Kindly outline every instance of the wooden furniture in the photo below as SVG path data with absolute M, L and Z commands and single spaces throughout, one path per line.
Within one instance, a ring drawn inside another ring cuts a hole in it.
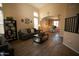
M 16 24 L 16 20 L 12 19 L 14 18 L 7 17 L 4 21 L 5 34 L 5 38 L 9 41 L 12 40 L 16 40 L 17 38 L 17 29 Z
M 75 15 L 77 16 L 73 16 L 71 17 L 65 18 L 65 31 L 75 33 L 79 33 L 79 14 Z
M 14 49 L 13 48 L 9 48 L 8 45 L 4 45 L 0 46 L 0 56 L 14 56 Z
M 4 36 L 4 35 L 1 34 L 0 37 L 0 56 L 13 56 L 14 54 L 14 50 L 11 45 L 7 42 Z
M 33 40 L 35 43 L 40 43 L 38 44 L 42 43 L 47 40 L 49 36 L 47 35 L 49 34 L 45 34 L 43 31 L 43 33 L 39 33 L 34 35 Z

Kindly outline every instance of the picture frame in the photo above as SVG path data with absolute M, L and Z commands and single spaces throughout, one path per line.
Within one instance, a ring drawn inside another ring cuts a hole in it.
M 30 19 L 26 18 L 25 21 L 26 25 L 27 24 L 33 23 L 32 22 Z
M 31 22 L 33 21 L 28 18 L 24 18 L 26 19 L 21 19 L 21 22 L 28 24 L 33 23 Z

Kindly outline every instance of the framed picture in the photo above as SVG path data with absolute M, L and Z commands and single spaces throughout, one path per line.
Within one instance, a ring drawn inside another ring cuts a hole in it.
M 21 22 L 23 22 L 27 24 L 33 23 L 31 22 L 33 21 L 28 18 L 24 18 L 26 19 L 21 19 Z
M 30 19 L 26 18 L 25 21 L 26 25 L 27 24 L 33 23 L 32 22 Z

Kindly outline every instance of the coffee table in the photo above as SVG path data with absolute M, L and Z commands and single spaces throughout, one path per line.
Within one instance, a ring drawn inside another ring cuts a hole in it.
M 39 34 L 35 34 L 33 38 L 33 42 L 37 43 L 41 43 L 47 40 L 48 39 L 48 35 L 47 35 L 44 33 L 37 33 Z

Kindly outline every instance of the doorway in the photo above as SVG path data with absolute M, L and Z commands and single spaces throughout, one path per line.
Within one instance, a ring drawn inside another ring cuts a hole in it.
M 59 21 L 53 21 L 53 25 L 57 27 L 59 27 Z
M 53 30 L 54 25 L 57 29 L 59 26 L 59 18 L 58 17 L 50 16 L 46 16 L 48 17 L 44 17 L 41 21 L 41 28 L 43 31 L 47 31 L 52 32 Z

